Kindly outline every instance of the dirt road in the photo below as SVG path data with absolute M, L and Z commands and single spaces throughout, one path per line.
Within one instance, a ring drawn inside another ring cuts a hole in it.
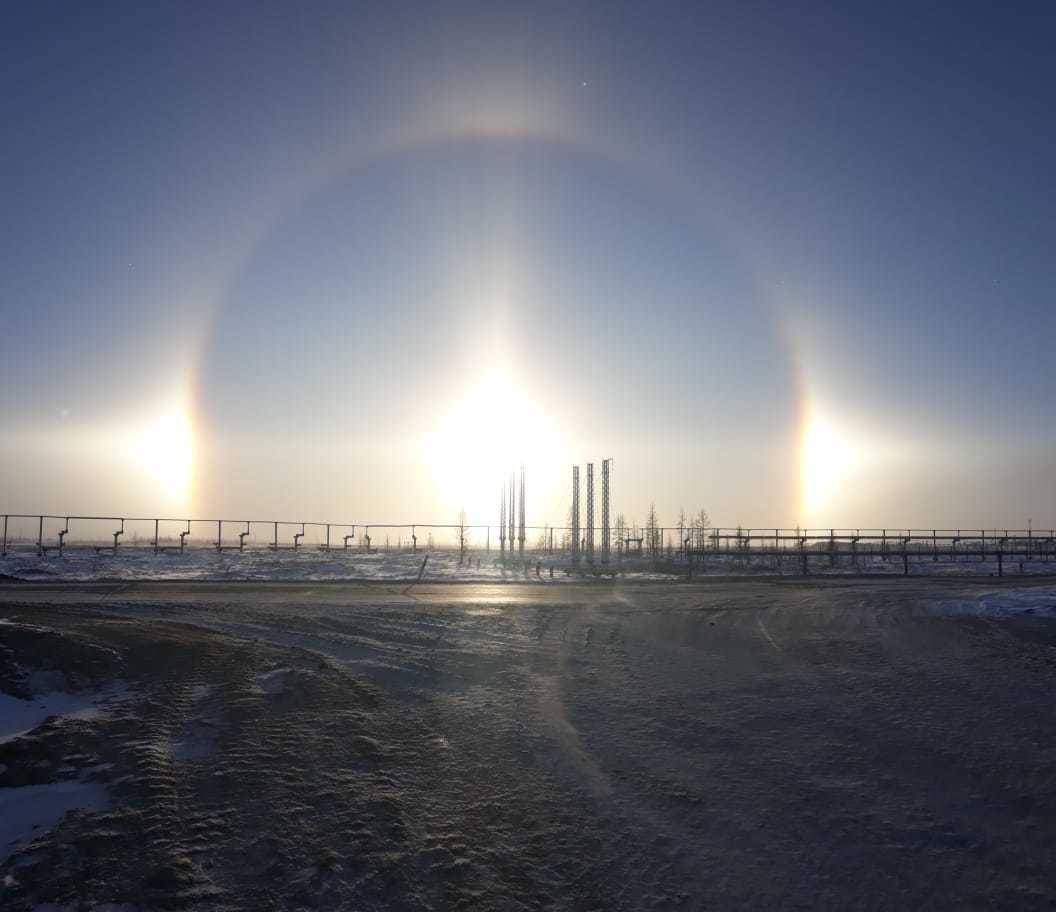
M 0 585 L 0 663 L 0 686 L 17 682 L 19 668 L 64 669 L 82 686 L 120 680 L 128 699 L 88 718 L 54 720 L 0 747 L 0 786 L 20 786 L 78 774 L 108 787 L 109 811 L 68 816 L 58 828 L 17 849 L 0 869 L 0 907 L 19 910 L 41 902 L 128 902 L 140 908 L 251 909 L 1050 908 L 1056 900 L 1056 621 L 1034 615 L 995 619 L 949 613 L 997 582 L 839 580 L 646 585 L 560 585 L 172 584 Z

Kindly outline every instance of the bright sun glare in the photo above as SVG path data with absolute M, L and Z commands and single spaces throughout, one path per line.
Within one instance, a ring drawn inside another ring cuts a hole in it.
M 550 423 L 510 378 L 500 373 L 492 373 L 484 378 L 443 417 L 429 443 L 429 459 L 435 473 L 435 482 L 449 509 L 465 508 L 471 522 L 493 521 L 497 517 L 500 485 L 512 467 L 522 462 L 530 466 L 543 463 L 554 450 L 555 436 Z
M 146 471 L 160 486 L 160 491 L 172 500 L 183 501 L 188 495 L 192 471 L 193 453 L 193 437 L 191 423 L 186 413 L 180 409 L 161 416 L 151 423 L 137 435 L 135 448 L 139 462 Z
M 851 447 L 830 422 L 816 414 L 812 414 L 808 421 L 802 442 L 801 463 L 802 506 L 808 524 L 826 521 L 826 512 L 831 512 L 851 466 L 853 455 Z

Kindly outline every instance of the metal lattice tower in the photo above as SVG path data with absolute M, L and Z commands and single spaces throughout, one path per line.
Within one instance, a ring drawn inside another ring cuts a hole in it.
M 511 470 L 509 481 L 509 501 L 508 524 L 508 533 L 510 553 L 512 559 L 515 537 L 516 511 L 516 504 L 515 471 Z
M 587 463 L 587 472 L 586 511 L 586 526 L 585 530 L 586 542 L 586 557 L 592 563 L 594 558 L 594 463 Z
M 526 527 L 525 506 L 525 467 L 523 462 L 520 467 L 519 515 L 519 527 L 518 531 L 519 551 L 520 556 L 523 558 L 525 549 Z
M 602 551 L 602 559 L 604 563 L 608 563 L 610 556 L 610 467 L 611 459 L 604 459 L 602 463 L 601 512 L 602 527 L 601 531 Z
M 500 554 L 503 559 L 505 558 L 506 532 L 506 499 L 505 482 L 500 487 L 500 511 L 499 526 L 500 548 Z
M 579 506 L 580 502 L 579 491 L 579 466 L 573 466 L 572 509 L 571 551 L 573 559 L 578 559 L 580 547 L 580 523 Z

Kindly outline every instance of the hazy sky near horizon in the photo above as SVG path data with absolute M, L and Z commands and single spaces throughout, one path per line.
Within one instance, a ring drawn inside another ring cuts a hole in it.
M 448 521 L 464 505 L 474 522 L 494 521 L 503 468 L 517 458 L 528 463 L 528 522 L 563 522 L 571 463 L 614 457 L 614 509 L 641 519 L 653 501 L 665 523 L 703 506 L 723 525 L 1004 526 L 1056 524 L 1056 434 L 1050 364 L 1056 332 L 1052 260 L 1056 230 L 1055 7 L 1050 3 L 738 3 L 223 3 L 6 3 L 0 14 L 0 382 L 0 510 L 374 521 Z

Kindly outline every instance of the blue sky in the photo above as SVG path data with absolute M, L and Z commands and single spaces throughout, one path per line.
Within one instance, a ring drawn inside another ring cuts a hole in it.
M 0 146 L 0 418 L 0 498 L 6 511 L 280 513 L 323 519 L 442 520 L 462 505 L 487 522 L 504 463 L 520 454 L 530 463 L 529 521 L 563 521 L 569 464 L 614 456 L 617 508 L 640 518 L 654 500 L 663 518 L 702 506 L 727 525 L 1011 525 L 1056 523 L 1048 362 L 1056 332 L 1050 268 L 1056 222 L 1052 38 L 1056 10 L 1048 4 L 733 4 L 222 4 L 7 4 L 0 14 L 3 142 Z

